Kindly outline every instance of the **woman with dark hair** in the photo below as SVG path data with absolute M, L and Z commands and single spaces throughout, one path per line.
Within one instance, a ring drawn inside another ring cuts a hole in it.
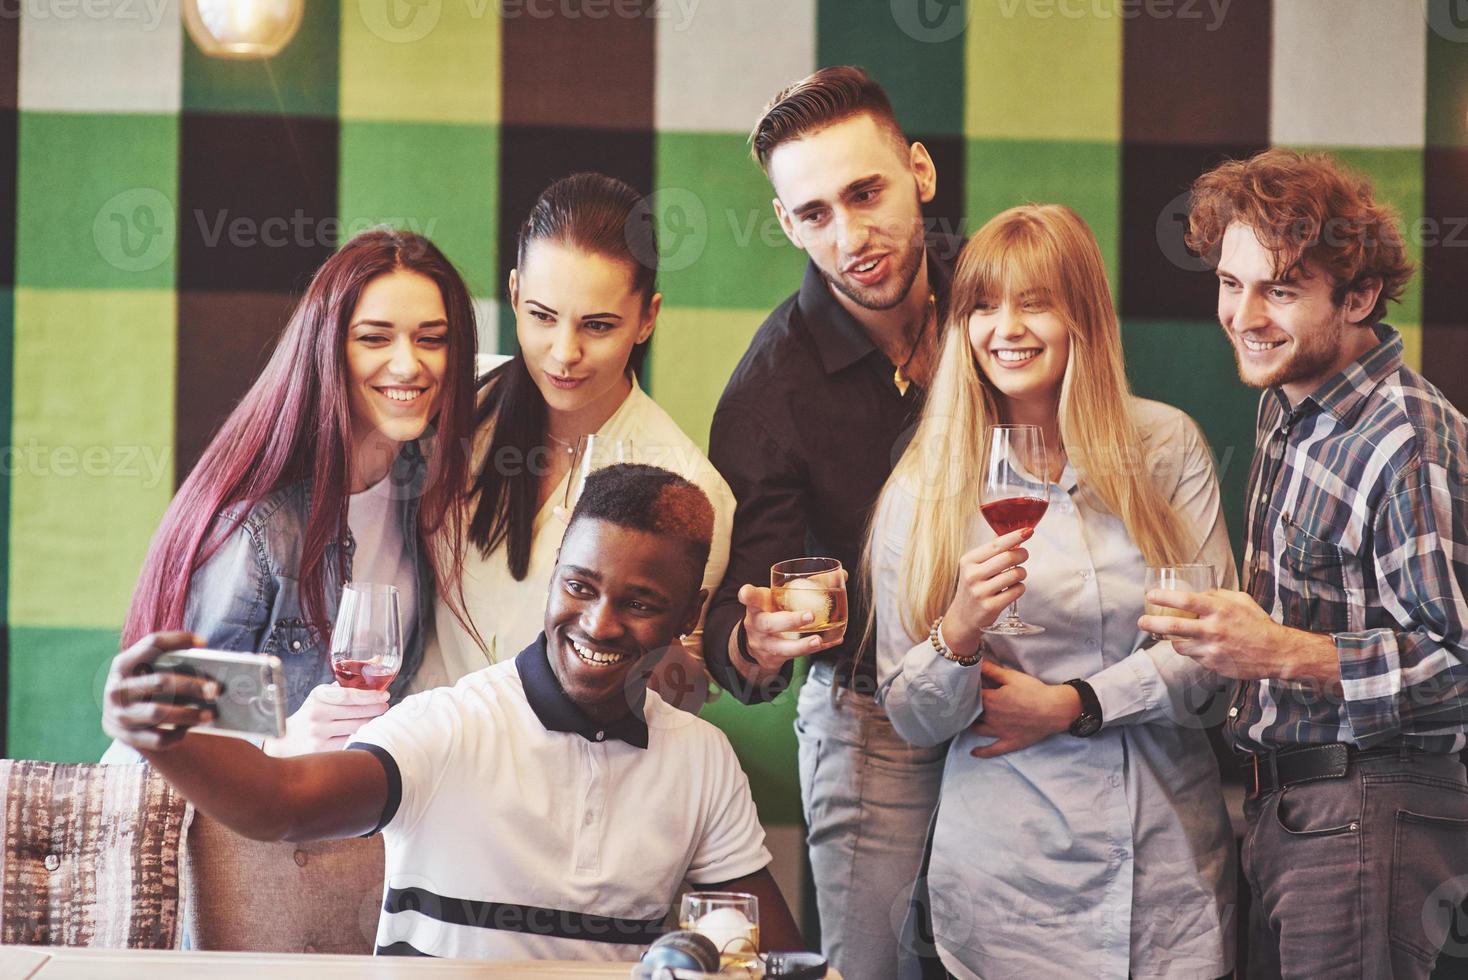
M 701 487 L 713 503 L 717 520 L 703 585 L 712 590 L 726 568 L 734 502 L 728 486 L 698 448 L 637 383 L 663 300 L 655 287 L 657 243 L 640 194 L 623 182 L 600 174 L 580 173 L 554 182 L 538 199 L 520 229 L 515 269 L 509 274 L 508 291 L 516 322 L 517 350 L 513 356 L 481 359 L 492 368 L 482 380 L 473 455 L 475 474 L 468 498 L 468 553 L 464 565 L 464 595 L 470 630 L 442 599 L 436 612 L 437 646 L 417 686 L 455 682 L 466 674 L 516 654 L 537 638 L 555 556 L 565 525 L 554 512 L 564 498 L 577 439 L 586 435 L 632 442 L 635 460 L 673 470 Z M 660 666 L 653 685 L 668 701 L 695 708 L 707 692 L 701 665 L 673 650 Z M 682 642 L 692 659 L 698 656 L 697 638 Z
M 434 535 L 460 542 L 458 498 L 467 479 L 464 453 L 426 451 L 431 435 L 442 447 L 458 446 L 472 431 L 475 322 L 469 294 L 458 272 L 429 240 L 410 232 L 375 230 L 356 236 L 323 264 L 310 283 L 262 373 L 223 425 L 174 498 L 150 546 L 124 626 L 124 647 L 153 630 L 186 628 L 200 635 L 211 649 L 272 653 L 283 660 L 289 717 L 287 736 L 264 745 L 272 754 L 291 755 L 337 747 L 406 691 L 422 661 L 423 639 L 438 595 L 455 607 L 463 546 L 428 549 L 422 544 Z M 334 686 L 327 646 L 343 584 L 354 580 L 397 585 L 405 641 L 403 665 L 388 692 L 352 690 Z

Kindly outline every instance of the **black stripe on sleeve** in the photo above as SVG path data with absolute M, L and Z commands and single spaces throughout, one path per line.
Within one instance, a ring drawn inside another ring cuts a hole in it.
M 618 918 L 551 908 L 446 897 L 418 887 L 401 889 L 389 887 L 382 909 L 388 913 L 413 911 L 432 919 L 450 924 L 508 931 L 554 938 L 629 945 L 647 945 L 663 933 L 665 915 L 646 920 Z
M 405 941 L 400 941 L 387 946 L 376 946 L 375 954 L 379 956 L 398 956 L 436 958 L 432 954 L 424 953 Z
M 387 781 L 387 798 L 377 825 L 362 837 L 369 837 L 379 833 L 394 817 L 401 803 L 402 791 L 401 773 L 395 760 L 387 750 L 374 744 L 362 742 L 352 742 L 346 748 L 366 751 L 376 757 L 383 767 Z

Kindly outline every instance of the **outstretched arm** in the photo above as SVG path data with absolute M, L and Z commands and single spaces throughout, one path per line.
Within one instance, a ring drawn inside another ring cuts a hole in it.
M 152 633 L 114 659 L 103 696 L 103 728 L 109 735 L 137 750 L 196 807 L 245 836 L 262 840 L 306 840 L 355 836 L 374 830 L 388 798 L 388 779 L 381 763 L 369 752 L 352 750 L 274 759 L 242 739 L 188 732 L 189 728 L 212 719 L 213 711 L 176 701 L 212 702 L 218 687 L 207 679 L 169 672 L 141 673 L 140 669 L 165 652 L 200 646 L 200 638 L 186 632 Z

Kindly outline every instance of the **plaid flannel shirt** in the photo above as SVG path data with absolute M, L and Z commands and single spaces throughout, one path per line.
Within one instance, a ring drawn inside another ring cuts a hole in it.
M 1402 363 L 1402 338 L 1390 326 L 1378 325 L 1379 344 L 1292 409 L 1281 390 L 1272 387 L 1261 396 L 1255 453 L 1249 484 L 1245 588 L 1276 621 L 1293 628 L 1332 635 L 1340 661 L 1344 697 L 1306 685 L 1269 680 L 1241 684 L 1226 726 L 1234 747 L 1249 752 L 1339 741 L 1365 747 L 1408 745 L 1441 754 L 1463 749 L 1468 723 L 1468 501 L 1468 428 L 1463 417 L 1435 387 Z

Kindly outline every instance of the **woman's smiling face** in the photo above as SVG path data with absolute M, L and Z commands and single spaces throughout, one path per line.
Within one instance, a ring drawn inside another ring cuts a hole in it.
M 1064 378 L 1070 347 L 1069 330 L 1063 318 L 1055 312 L 1053 302 L 1044 290 L 1031 288 L 1019 294 L 1002 297 L 980 297 L 968 320 L 968 336 L 975 360 L 980 370 L 1003 398 L 1014 401 L 1038 399 L 1054 402 Z
M 449 328 L 442 293 L 429 277 L 401 268 L 372 279 L 363 290 L 350 319 L 346 344 L 346 361 L 355 438 L 360 442 L 372 434 L 398 444 L 420 437 L 436 412 L 446 367 Z
M 646 300 L 635 288 L 631 264 L 555 241 L 537 240 L 528 245 L 522 264 L 510 274 L 510 296 L 515 311 L 517 337 L 530 374 L 552 412 L 576 414 L 601 408 L 609 414 L 627 393 L 626 367 L 634 346 L 647 340 L 653 332 L 661 296 Z

